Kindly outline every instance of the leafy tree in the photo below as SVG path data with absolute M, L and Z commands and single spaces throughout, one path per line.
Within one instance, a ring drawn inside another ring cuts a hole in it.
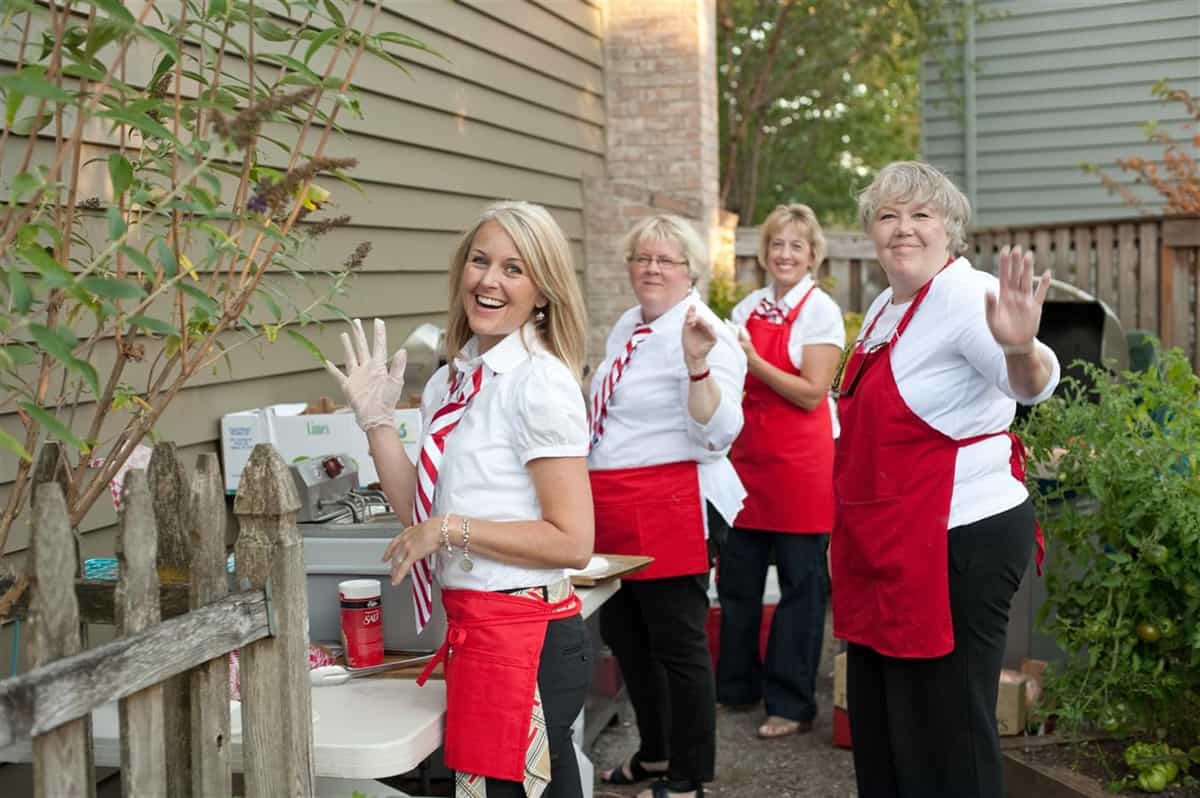
M 853 192 L 871 178 L 872 171 L 895 159 L 916 157 L 919 147 L 919 72 L 922 57 L 928 52 L 948 64 L 936 42 L 953 40 L 966 13 L 974 13 L 974 3 L 942 0 L 718 0 L 719 75 L 721 110 L 722 205 L 741 215 L 743 225 L 757 223 L 779 202 L 800 201 L 812 206 L 824 221 L 848 223 L 855 217 Z
M 1193 152 L 1200 147 L 1200 100 L 1185 89 L 1172 87 L 1166 80 L 1153 84 L 1152 94 L 1165 104 L 1171 103 L 1179 105 L 1186 118 L 1175 135 L 1152 120 L 1143 125 L 1148 143 L 1163 146 L 1162 163 L 1136 156 L 1117 159 L 1116 164 L 1123 172 L 1134 175 L 1135 183 L 1149 186 L 1162 204 L 1161 208 L 1152 207 L 1129 187 L 1093 164 L 1087 163 L 1081 165 L 1085 172 L 1097 175 L 1108 191 L 1121 197 L 1123 201 L 1145 213 L 1152 213 L 1158 210 L 1167 214 L 1200 214 L 1200 167 Z M 1180 133 L 1186 137 L 1182 142 L 1176 137 Z
M 363 241 L 339 263 L 316 265 L 316 237 L 349 219 L 328 213 L 332 192 L 315 181 L 320 174 L 356 187 L 344 174 L 356 161 L 326 154 L 339 114 L 361 115 L 352 78 L 363 57 L 379 58 L 402 71 L 395 48 L 423 46 L 381 19 L 381 7 L 356 0 L 185 0 L 161 6 L 96 0 L 44 4 L 31 0 L 0 0 L 0 53 L 9 66 L 0 71 L 4 118 L 0 141 L 0 412 L 20 418 L 16 436 L 0 430 L 0 451 L 21 461 L 0 509 L 0 553 L 27 497 L 32 453 L 49 437 L 72 449 L 65 489 L 71 520 L 76 525 L 189 380 L 221 363 L 235 347 L 273 341 L 282 333 L 317 352 L 297 328 L 341 313 L 332 303 L 370 249 Z M 19 579 L 0 601 L 0 618 L 25 585 Z M 12 563 L 0 559 L 0 577 L 12 576 Z

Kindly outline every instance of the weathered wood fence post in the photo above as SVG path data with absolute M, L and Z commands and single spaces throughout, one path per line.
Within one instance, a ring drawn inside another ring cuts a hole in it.
M 158 540 L 157 564 L 160 580 L 164 583 L 186 583 L 189 578 L 190 559 L 189 542 L 184 520 L 187 508 L 187 486 L 184 469 L 178 458 L 174 442 L 162 442 L 155 445 L 147 470 Z M 171 798 L 191 798 L 191 756 L 190 679 L 187 674 L 181 674 L 163 683 L 165 752 L 163 768 L 167 774 L 167 789 Z
M 191 716 L 193 749 L 192 772 L 193 795 L 203 798 L 231 795 L 229 666 L 227 657 L 220 657 L 197 667 L 191 673 Z M 222 479 L 216 455 L 202 452 L 198 457 L 195 469 L 191 477 L 187 520 L 192 552 L 192 564 L 189 603 L 192 610 L 216 601 L 229 594 L 224 543 L 226 517 Z
M 156 565 L 157 542 L 153 510 L 145 473 L 139 470 L 129 470 L 124 479 L 120 518 L 121 529 L 117 544 L 119 576 L 115 599 L 116 624 L 119 637 L 130 637 L 160 622 L 159 581 Z M 124 796 L 167 796 L 167 779 L 163 768 L 165 752 L 163 686 L 160 682 L 119 701 L 119 719 L 122 792 Z
M 34 502 L 32 554 L 34 563 L 34 640 L 37 666 L 49 665 L 57 660 L 77 653 L 81 650 L 78 603 L 74 589 L 77 561 L 75 545 L 62 490 L 58 483 L 48 482 L 40 486 Z M 33 738 L 33 769 L 35 798 L 73 798 L 87 795 L 91 776 L 88 753 L 90 746 L 86 718 L 78 718 Z
M 288 467 L 271 445 L 257 444 L 242 474 L 234 508 L 241 527 L 235 550 L 239 589 L 266 588 L 273 636 L 242 648 L 240 666 L 243 707 L 243 753 L 246 798 L 309 798 L 316 793 L 312 756 L 313 738 L 305 624 L 307 616 L 306 579 L 296 515 L 300 505 Z

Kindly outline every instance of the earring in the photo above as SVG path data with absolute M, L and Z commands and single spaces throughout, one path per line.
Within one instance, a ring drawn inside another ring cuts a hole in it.
M 535 321 L 539 322 L 543 321 L 546 317 L 546 312 L 542 309 L 538 309 L 534 316 Z

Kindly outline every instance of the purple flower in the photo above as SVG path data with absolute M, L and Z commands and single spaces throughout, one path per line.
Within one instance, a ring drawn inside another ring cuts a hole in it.
M 264 198 L 257 194 L 251 196 L 247 204 L 247 210 L 256 213 L 266 213 L 268 210 L 268 204 Z

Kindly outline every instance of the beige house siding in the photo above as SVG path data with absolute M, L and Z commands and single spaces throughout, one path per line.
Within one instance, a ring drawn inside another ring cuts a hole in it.
M 389 0 L 376 31 L 393 30 L 413 35 L 445 58 L 410 50 L 395 50 L 411 72 L 408 78 L 378 61 L 363 59 L 357 77 L 365 120 L 341 118 L 349 136 L 330 138 L 329 154 L 356 156 L 361 165 L 351 174 L 362 183 L 364 195 L 332 181 L 324 181 L 338 204 L 332 214 L 350 213 L 352 225 L 320 240 L 315 259 L 334 266 L 364 239 L 374 244 L 363 272 L 339 304 L 352 316 L 385 318 L 393 345 L 421 322 L 443 323 L 447 306 L 445 268 L 459 233 L 486 204 L 498 198 L 522 198 L 547 205 L 569 236 L 579 269 L 583 269 L 582 179 L 604 172 L 605 133 L 602 15 L 600 5 L 583 0 Z M 201 375 L 173 402 L 156 430 L 161 438 L 176 441 L 190 462 L 198 452 L 218 450 L 219 420 L 224 413 L 273 403 L 314 400 L 325 394 L 339 399 L 336 386 L 306 352 L 283 338 L 260 355 L 251 347 L 244 347 L 232 357 L 232 367 Z M 104 496 L 84 521 L 85 556 L 112 555 L 113 507 Z M 308 335 L 325 352 L 340 353 L 336 323 Z M 0 463 L 0 501 L 7 497 L 15 471 L 15 463 Z M 27 530 L 16 529 L 6 550 L 20 552 L 28 545 Z M 12 414 L 0 415 L 0 427 L 13 434 L 20 422 Z M 101 370 L 112 354 L 100 352 L 96 364 Z M 7 651 L 7 640 L 0 638 L 0 655 Z

